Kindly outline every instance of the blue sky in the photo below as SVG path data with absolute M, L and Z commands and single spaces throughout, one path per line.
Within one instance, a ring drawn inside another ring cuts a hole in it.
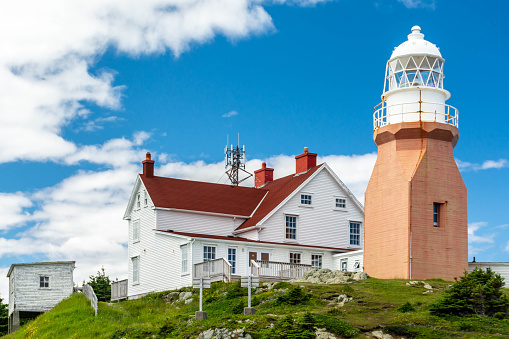
M 394 47 L 406 40 L 412 25 L 420 25 L 425 38 L 440 47 L 445 60 L 445 87 L 453 95 L 447 102 L 460 110 L 460 139 L 454 152 L 469 193 L 469 258 L 476 256 L 477 261 L 509 261 L 509 217 L 507 212 L 509 181 L 509 140 L 506 108 L 509 46 L 508 3 L 496 1 L 358 0 L 327 1 L 313 0 L 210 0 L 94 1 L 61 3 L 55 0 L 41 4 L 36 1 L 0 4 L 0 174 L 0 273 L 3 277 L 11 263 L 47 260 L 77 260 L 76 282 L 104 267 L 114 277 L 126 277 L 126 224 L 122 218 L 132 186 L 146 151 L 154 153 L 157 174 L 224 183 L 223 150 L 228 133 L 234 144 L 238 133 L 247 150 L 248 170 L 255 171 L 266 160 L 279 177 L 293 172 L 293 157 L 306 146 L 330 164 L 361 201 L 376 157 L 376 147 L 372 139 L 372 113 L 382 94 L 385 65 Z M 7 278 L 0 280 L 0 295 L 7 295 Z

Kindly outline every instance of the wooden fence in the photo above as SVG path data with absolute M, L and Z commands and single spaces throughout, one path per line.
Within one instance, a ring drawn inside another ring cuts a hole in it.
M 83 285 L 82 290 L 85 295 L 91 302 L 91 306 L 94 310 L 95 312 L 95 316 L 97 316 L 98 306 L 98 300 L 96 295 L 93 289 L 90 285 L 86 284 L 87 285 Z
M 258 276 L 262 278 L 268 279 L 281 280 L 288 280 L 302 277 L 304 274 L 306 272 L 312 268 L 312 266 L 307 264 L 293 264 L 289 263 L 281 262 L 258 260 L 251 260 L 251 274 L 254 276 Z
M 111 287 L 111 301 L 116 301 L 124 299 L 127 299 L 128 293 L 128 280 L 126 279 L 124 280 L 116 281 L 112 282 Z

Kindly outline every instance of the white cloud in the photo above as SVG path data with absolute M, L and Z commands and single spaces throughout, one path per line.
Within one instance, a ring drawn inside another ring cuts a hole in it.
M 434 0 L 398 0 L 398 2 L 402 3 L 405 7 L 410 8 L 424 8 L 435 9 L 436 7 L 436 1 Z
M 491 160 L 487 160 L 485 161 L 481 164 L 466 162 L 462 161 L 458 159 L 455 159 L 455 160 L 460 171 L 473 170 L 475 171 L 491 169 L 501 169 L 509 167 L 509 163 L 507 159 Z
M 231 111 L 222 115 L 223 118 L 228 118 L 238 115 L 238 112 L 234 110 Z
M 0 149 L 0 163 L 15 161 L 19 159 L 35 161 L 58 160 L 71 155 L 79 149 L 73 142 L 62 137 L 62 128 L 78 116 L 84 118 L 82 129 L 90 131 L 100 128 L 100 120 L 86 121 L 94 114 L 83 106 L 87 102 L 113 109 L 119 109 L 122 87 L 113 85 L 114 73 L 106 70 L 92 75 L 88 69 L 109 46 L 113 46 L 120 52 L 135 56 L 142 54 L 162 53 L 169 49 L 177 56 L 189 49 L 192 44 L 207 42 L 219 34 L 234 40 L 273 30 L 272 19 L 257 1 L 245 0 L 91 0 L 78 2 L 74 1 L 53 0 L 45 1 L 3 1 L 0 10 L 0 105 L 0 144 L 9 145 Z
M 493 237 L 494 239 L 495 234 L 491 234 L 485 235 L 480 236 L 475 234 L 479 229 L 484 227 L 487 226 L 487 222 L 474 222 L 468 224 L 468 242 L 471 243 L 492 243 L 494 242 Z
M 124 120 L 124 119 L 117 116 L 110 116 L 108 117 L 100 117 L 93 120 L 87 121 L 80 129 L 87 132 L 93 132 L 95 131 L 104 129 L 104 125 L 107 123 L 113 123 Z M 87 109 L 86 111 L 86 115 L 90 114 L 90 113 Z
M 5 230 L 25 222 L 29 219 L 29 213 L 24 211 L 24 209 L 32 206 L 31 200 L 22 193 L 0 193 L 0 230 Z

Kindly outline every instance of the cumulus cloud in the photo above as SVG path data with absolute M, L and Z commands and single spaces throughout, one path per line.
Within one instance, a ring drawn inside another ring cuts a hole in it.
M 492 243 L 494 242 L 493 237 L 494 239 L 495 234 L 482 235 L 482 236 L 475 234 L 478 230 L 486 226 L 487 226 L 487 222 L 474 222 L 468 224 L 468 242 L 471 243 Z
M 33 205 L 30 199 L 22 193 L 0 193 L 0 230 L 6 230 L 17 225 L 23 224 L 25 222 L 30 218 L 29 213 L 24 210 Z
M 424 8 L 435 9 L 436 7 L 436 1 L 434 0 L 399 0 L 397 1 L 401 3 L 406 7 L 411 9 L 420 8 Z
M 238 112 L 234 110 L 231 111 L 222 115 L 223 118 L 228 118 L 238 115 Z
M 113 85 L 114 72 L 107 69 L 93 75 L 90 71 L 91 65 L 112 45 L 119 52 L 133 56 L 170 51 L 177 56 L 186 51 L 194 44 L 204 43 L 219 34 L 234 40 L 273 30 L 272 19 L 257 0 L 152 0 L 142 1 L 92 0 L 83 2 L 52 0 L 43 2 L 35 1 L 12 1 L 2 3 L 0 11 L 0 104 L 0 144 L 10 146 L 0 149 L 0 163 L 20 160 L 42 161 L 63 159 L 80 150 L 73 142 L 62 137 L 62 128 L 78 117 L 84 118 L 82 130 L 94 131 L 113 118 L 92 117 L 93 113 L 84 106 L 88 103 L 111 109 L 120 109 L 122 86 Z
M 509 167 L 509 163 L 507 159 L 491 160 L 487 160 L 485 161 L 481 164 L 462 161 L 458 159 L 455 159 L 458 167 L 460 171 L 474 170 L 475 171 L 491 169 L 501 169 Z

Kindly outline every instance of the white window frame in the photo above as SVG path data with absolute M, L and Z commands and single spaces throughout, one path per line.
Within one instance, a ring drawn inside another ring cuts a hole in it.
M 284 230 L 284 241 L 287 242 L 298 242 L 298 215 L 286 214 L 284 216 L 284 221 L 285 225 Z M 294 226 L 295 232 L 295 237 L 293 238 L 288 238 L 288 230 L 292 228 L 287 226 L 287 218 L 295 218 L 295 228 Z
M 132 279 L 133 285 L 139 284 L 140 282 L 140 256 L 136 256 L 131 258 L 132 264 Z
M 136 201 L 135 203 L 136 205 L 136 209 L 140 209 L 141 207 L 141 192 L 138 192 L 136 197 Z
M 141 229 L 140 225 L 141 223 L 139 219 L 135 220 L 134 220 L 131 222 L 132 226 L 132 243 L 136 243 L 140 241 L 140 233 Z
M 345 258 L 340 260 L 340 271 L 346 272 L 347 270 L 348 272 L 348 258 Z
M 302 207 L 313 207 L 313 195 L 314 194 L 310 193 L 301 192 L 299 196 L 299 206 Z M 308 202 L 309 200 L 309 203 L 305 203 Z
M 333 209 L 335 210 L 342 211 L 346 211 L 348 206 L 348 201 L 346 197 L 342 196 L 334 196 L 333 202 L 334 204 Z M 337 204 L 338 204 L 337 199 L 343 199 L 344 201 L 344 207 L 338 207 Z
M 203 244 L 202 248 L 203 252 L 203 262 L 215 260 L 217 257 L 217 245 L 207 244 Z M 205 257 L 205 255 L 206 253 L 210 253 L 213 254 L 214 258 L 210 258 L 210 259 Z M 205 250 L 206 246 L 208 248 L 213 248 L 214 250 L 210 252 L 206 252 L 206 248 Z
M 189 244 L 185 244 L 180 247 L 181 249 L 181 275 L 186 275 L 190 274 L 189 265 Z
M 144 192 L 144 207 L 147 207 L 148 205 L 148 194 L 146 190 Z
M 359 221 L 349 220 L 348 223 L 349 244 L 349 246 L 360 247 L 362 244 L 362 222 Z M 359 224 L 359 232 L 358 234 L 354 234 L 350 231 L 352 231 L 352 224 Z M 358 236 L 358 244 L 356 244 L 352 243 L 352 236 Z
M 237 259 L 238 253 L 237 247 L 227 247 L 227 260 L 232 266 L 231 274 L 236 274 L 237 270 L 237 264 L 238 260 Z M 234 256 L 233 260 L 232 261 L 230 255 L 230 250 L 233 250 L 234 252 L 233 256 Z
M 50 276 L 46 275 L 40 275 L 39 278 L 39 288 L 42 289 L 49 289 L 50 287 Z M 48 285 L 46 286 L 41 286 L 41 283 L 46 284 Z M 42 280 L 43 279 L 45 280 Z
M 360 264 L 360 259 L 359 261 L 358 259 L 354 261 L 353 269 L 355 270 L 359 270 L 361 269 Z
M 301 264 L 302 262 L 302 253 L 300 252 L 289 252 L 289 263 L 292 264 Z M 294 256 L 293 261 L 296 261 L 298 256 L 298 262 L 292 262 L 292 255 Z
M 320 269 L 323 268 L 323 253 L 311 253 L 311 264 L 312 268 Z M 319 265 L 314 265 L 314 263 L 315 259 L 318 259 Z M 318 257 L 320 258 L 312 258 L 314 257 Z

